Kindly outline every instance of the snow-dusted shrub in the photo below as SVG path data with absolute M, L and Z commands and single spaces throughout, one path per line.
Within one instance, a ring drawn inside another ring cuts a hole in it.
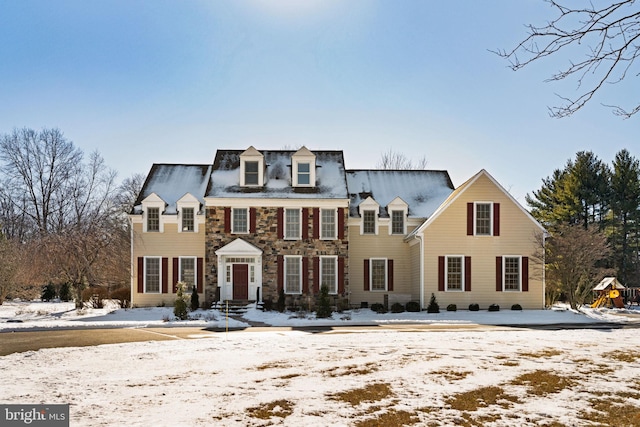
M 457 311 L 457 305 L 455 304 L 449 304 L 446 309 L 448 311 L 453 312 Z
M 379 303 L 374 303 L 372 304 L 371 305 L 371 310 L 378 314 L 387 313 L 387 309 L 386 308 L 383 304 Z
M 469 311 L 479 311 L 479 305 L 477 303 L 473 303 L 468 306 Z
M 514 304 L 511 306 L 511 310 L 515 310 L 520 311 L 522 310 L 522 308 L 520 304 Z
M 407 312 L 419 312 L 420 310 L 420 303 L 416 301 L 411 301 L 407 302 L 405 307 Z
M 492 304 L 488 307 L 488 311 L 492 312 L 496 312 L 500 310 L 500 306 L 496 304 Z
M 403 305 L 401 303 L 397 302 L 391 305 L 391 312 L 394 313 L 401 313 L 405 311 L 405 309 Z
M 176 295 L 176 299 L 174 303 L 174 316 L 179 320 L 186 320 L 188 317 L 187 303 L 186 298 L 184 294 L 184 289 L 186 284 L 183 282 L 178 282 L 176 285 L 177 292 Z

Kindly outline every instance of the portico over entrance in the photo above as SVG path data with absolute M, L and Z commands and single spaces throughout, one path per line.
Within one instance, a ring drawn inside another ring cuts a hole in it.
M 262 257 L 263 251 L 240 238 L 237 239 L 214 252 L 216 253 L 217 259 L 218 284 L 220 288 L 220 295 L 221 301 L 230 300 L 241 300 L 262 301 Z

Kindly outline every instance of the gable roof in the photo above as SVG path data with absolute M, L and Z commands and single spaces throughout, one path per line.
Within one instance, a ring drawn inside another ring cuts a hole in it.
M 597 286 L 592 289 L 595 291 L 610 289 L 614 289 L 621 290 L 626 289 L 624 285 L 623 285 L 614 277 L 605 277 Z
M 508 192 L 484 169 L 482 169 L 452 192 L 437 209 L 423 224 L 413 230 L 406 238 L 408 239 L 423 231 L 427 227 L 437 218 L 459 197 L 478 180 L 481 176 L 485 176 L 525 214 L 541 231 L 546 233 L 546 231 L 542 225 Z
M 325 199 L 348 199 L 343 155 L 343 151 L 314 151 L 316 158 L 316 187 L 294 188 L 291 184 L 291 158 L 297 152 L 292 150 L 269 150 L 259 151 L 264 155 L 265 165 L 265 185 L 261 187 L 240 187 L 240 156 L 243 152 L 239 150 L 217 150 L 213 165 L 211 177 L 211 184 L 205 196 L 219 198 L 231 197 L 236 198 L 278 198 L 289 199 L 293 198 L 308 199 L 316 198 Z
M 428 218 L 436 210 L 451 193 L 454 187 L 447 171 L 425 170 L 346 170 L 350 201 L 350 216 L 358 217 L 358 205 L 371 196 L 380 206 L 380 216 L 388 216 L 386 209 L 387 205 L 399 197 L 409 205 L 408 217 Z
M 177 213 L 177 209 L 176 202 L 188 193 L 195 197 L 200 203 L 204 204 L 204 197 L 209 182 L 209 178 L 211 171 L 211 165 L 164 164 L 153 164 L 140 193 L 134 205 L 132 212 L 134 214 L 138 214 L 142 212 L 141 202 L 150 195 L 154 193 L 163 200 L 167 204 L 164 214 L 173 214 Z

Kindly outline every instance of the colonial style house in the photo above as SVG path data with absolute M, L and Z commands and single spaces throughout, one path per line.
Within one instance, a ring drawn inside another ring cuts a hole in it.
M 527 309 L 544 307 L 544 288 L 542 265 L 531 260 L 538 249 L 536 236 L 545 232 L 539 223 L 483 169 L 455 190 L 447 171 L 346 170 L 342 151 L 278 150 L 258 150 L 251 146 L 245 150 L 218 150 L 212 165 L 154 164 L 130 215 L 132 226 L 132 303 L 138 306 L 171 305 L 175 299 L 176 284 L 180 281 L 197 290 L 206 305 L 227 300 L 274 302 L 283 296 L 288 306 L 314 308 L 322 285 L 327 287 L 335 305 L 360 307 L 372 304 L 417 301 L 425 309 L 432 293 L 441 304 L 456 303 L 461 309 L 470 304 L 509 306 L 516 303 Z

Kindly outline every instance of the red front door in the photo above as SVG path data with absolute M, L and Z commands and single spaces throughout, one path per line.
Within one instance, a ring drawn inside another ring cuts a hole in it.
M 248 264 L 233 264 L 233 300 L 248 300 Z

